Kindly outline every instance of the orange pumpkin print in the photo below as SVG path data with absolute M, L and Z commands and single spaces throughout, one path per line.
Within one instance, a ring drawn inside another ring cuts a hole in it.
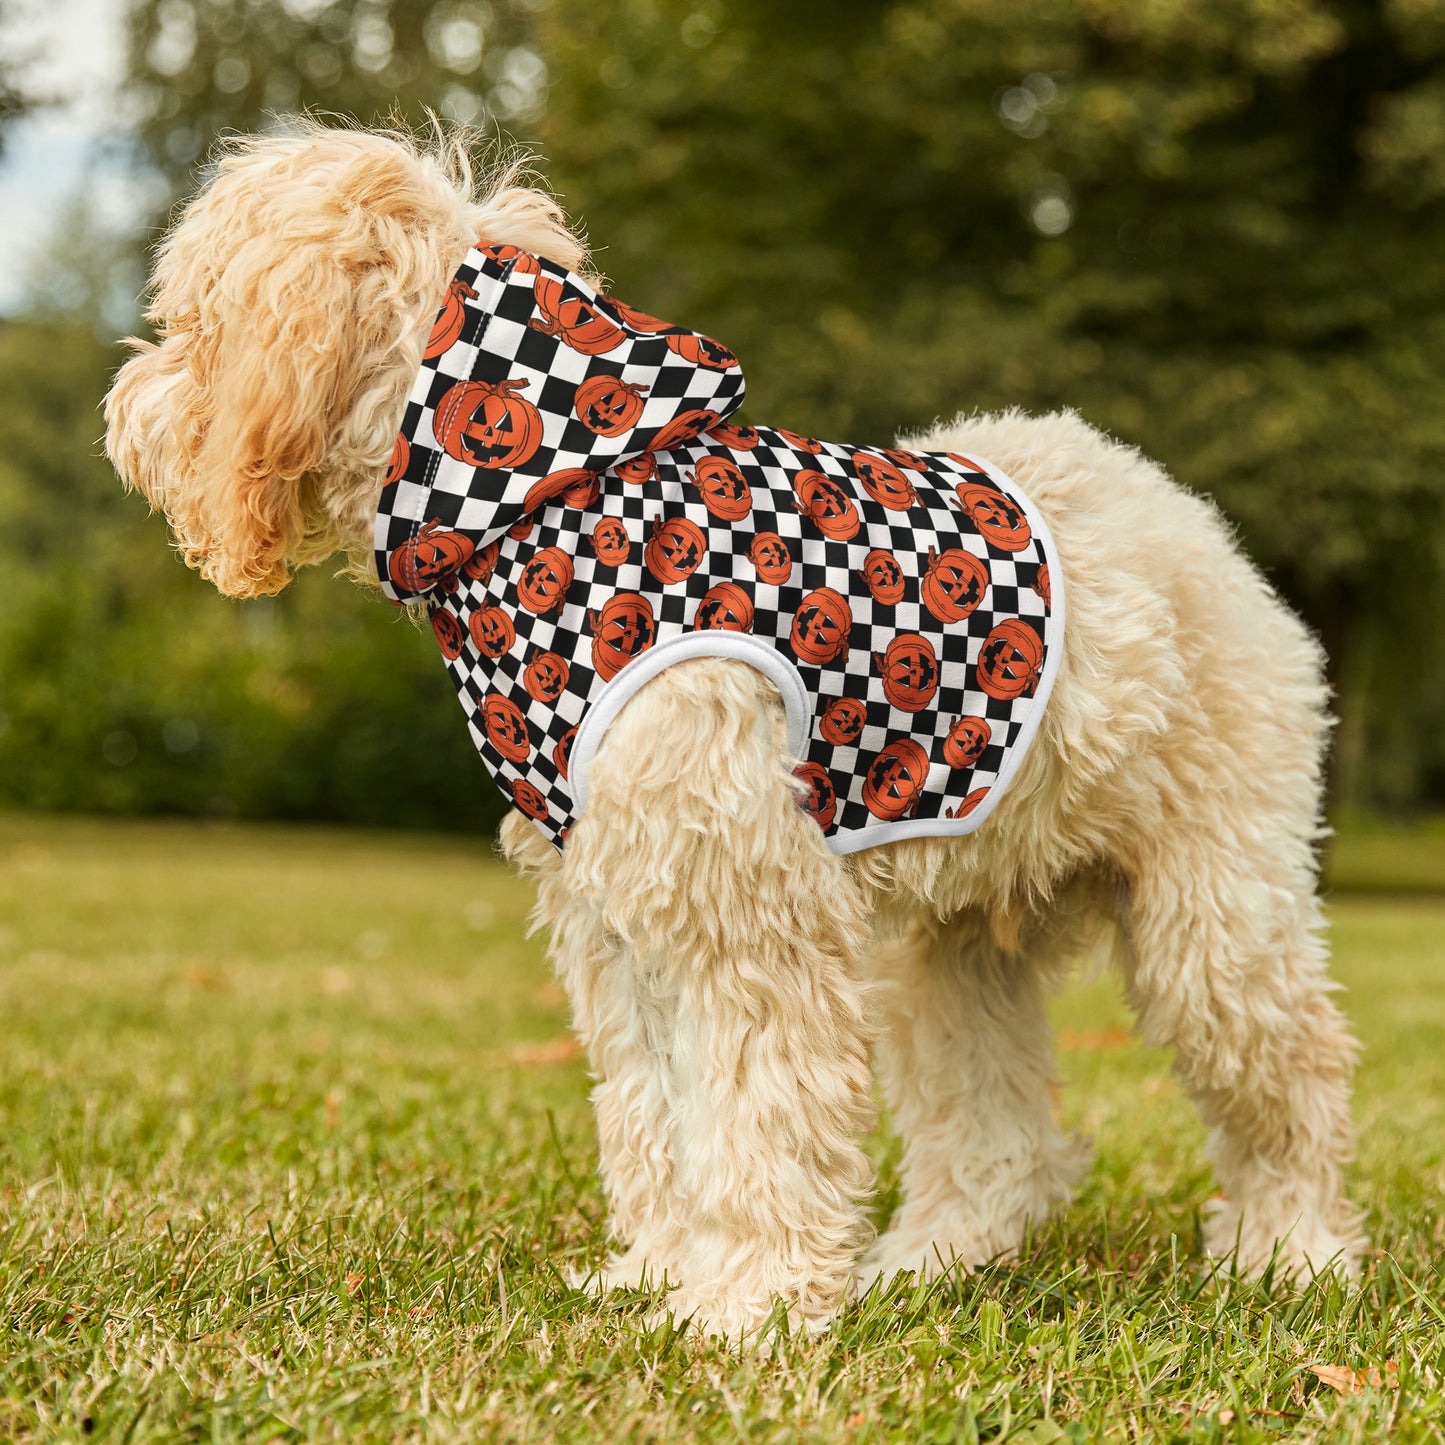
M 957 806 L 946 809 L 945 816 L 950 819 L 957 819 L 965 817 L 975 811 L 988 795 L 990 790 L 988 787 L 982 787 L 968 794 Z
M 565 688 L 570 676 L 570 668 L 565 658 L 555 652 L 534 648 L 532 656 L 523 671 L 522 680 L 524 689 L 534 700 L 546 703 L 555 702 Z
M 720 418 L 717 412 L 704 409 L 693 409 L 682 413 L 671 421 L 658 432 L 651 445 L 651 451 L 663 452 L 694 439 L 717 423 Z
M 529 538 L 534 527 L 534 519 L 529 516 L 525 516 L 508 529 L 507 536 L 518 541 L 524 541 Z
M 755 428 L 735 425 L 727 422 L 722 422 L 710 429 L 706 434 L 735 451 L 751 450 L 757 448 L 759 437 Z
M 991 726 L 985 718 L 971 715 L 953 718 L 942 748 L 944 759 L 952 769 L 965 768 L 976 765 L 991 740 Z
M 836 816 L 837 803 L 836 792 L 830 775 L 819 763 L 805 762 L 794 768 L 794 775 L 807 786 L 807 792 L 798 798 L 799 804 L 825 832 L 832 827 Z
M 618 567 L 627 562 L 630 556 L 631 539 L 625 524 L 620 518 L 608 517 L 599 522 L 589 540 L 600 564 L 610 567 Z
M 862 794 L 865 805 L 874 816 L 886 821 L 897 821 L 916 809 L 928 776 L 929 760 L 922 746 L 910 737 L 890 743 L 872 759 L 867 768 Z
M 429 590 L 457 572 L 473 554 L 473 543 L 464 534 L 443 528 L 438 518 L 425 523 L 416 535 L 395 548 L 388 561 L 388 571 L 392 581 L 398 588 L 412 592 L 421 592 Z
M 890 704 L 901 711 L 913 713 L 920 711 L 932 700 L 939 683 L 938 661 L 931 642 L 919 634 L 903 633 L 893 638 L 883 654 L 873 654 L 874 662 L 881 676 L 884 694 Z
M 600 494 L 600 481 L 594 472 L 579 468 L 566 468 L 545 476 L 529 489 L 523 501 L 523 513 L 531 513 L 548 502 L 559 499 L 567 506 L 584 508 L 596 501 Z
M 610 598 L 600 610 L 588 610 L 587 619 L 592 635 L 592 660 L 595 671 L 605 681 L 610 681 L 632 659 L 652 646 L 656 636 L 656 626 L 650 603 L 639 593 L 621 593 Z
M 447 659 L 456 659 L 463 649 L 464 636 L 460 623 L 455 615 L 446 608 L 438 607 L 430 611 L 429 618 L 433 631 L 441 651 Z
M 884 549 L 874 549 L 867 554 L 859 573 L 874 601 L 885 606 L 894 606 L 903 599 L 905 588 L 905 577 L 895 555 Z
M 715 370 L 725 370 L 738 366 L 738 360 L 730 350 L 714 340 L 696 333 L 681 332 L 666 335 L 665 339 L 667 346 L 684 359 L 696 365 Z
M 957 548 L 948 548 L 939 554 L 931 545 L 928 551 L 925 573 L 920 585 L 920 596 L 927 610 L 941 623 L 950 624 L 964 620 L 982 603 L 989 584 L 989 572 L 986 564 L 971 553 Z
M 857 742 L 866 723 L 867 717 L 866 705 L 860 700 L 852 697 L 830 699 L 819 720 L 819 732 L 825 741 L 835 746 L 848 746 Z
M 540 274 L 540 265 L 537 256 L 507 243 L 480 245 L 478 249 L 482 254 L 499 263 L 514 261 L 513 274 Z
M 891 510 L 906 511 L 917 502 L 917 495 L 910 480 L 899 468 L 885 458 L 860 451 L 854 454 L 852 461 L 855 474 L 869 495 L 882 506 Z
M 677 517 L 664 520 L 660 514 L 653 521 L 651 534 L 644 550 L 644 559 L 649 571 L 664 585 L 680 582 L 693 573 L 701 565 L 707 549 L 706 537 L 699 526 L 687 518 Z
M 572 349 L 586 355 L 599 355 L 613 350 L 625 340 L 625 333 L 579 294 L 569 294 L 564 284 L 548 276 L 539 275 L 534 285 L 534 298 L 538 315 L 528 322 L 529 327 L 550 336 L 556 336 Z
M 625 382 L 609 374 L 589 377 L 577 389 L 575 396 L 575 412 L 584 425 L 600 436 L 615 437 L 629 430 L 641 416 L 644 408 L 644 394 L 650 389 L 643 384 Z
M 516 703 L 498 693 L 489 693 L 482 700 L 480 715 L 485 736 L 494 748 L 508 761 L 520 763 L 526 760 L 532 750 L 526 718 Z
M 548 809 L 545 797 L 531 782 L 525 779 L 516 779 L 511 782 L 513 800 L 518 809 L 525 815 L 537 821 L 545 820 L 548 816 Z
M 500 553 L 500 543 L 495 541 L 478 550 L 463 564 L 462 571 L 468 578 L 484 583 L 489 581 L 495 569 Z
M 836 590 L 824 587 L 808 593 L 801 601 L 795 613 L 790 633 L 790 644 L 795 655 L 806 664 L 821 665 L 836 661 L 846 662 L 852 624 L 852 614 L 847 600 Z
M 962 454 L 949 451 L 945 455 L 965 470 L 987 475 L 986 467 L 973 459 Z
M 652 453 L 648 452 L 618 462 L 614 469 L 617 476 L 626 483 L 632 485 L 642 485 L 656 476 L 657 466 L 655 458 Z
M 657 318 L 610 297 L 603 297 L 602 300 L 629 329 L 646 334 L 652 334 L 676 330 L 672 324 Z
M 384 480 L 384 486 L 391 486 L 404 476 L 410 461 L 411 447 L 408 439 L 404 434 L 398 433 Z
M 553 761 L 561 778 L 565 781 L 569 780 L 570 758 L 578 729 L 574 726 L 566 731 L 556 745 L 553 751 Z
M 528 611 L 538 615 L 561 609 L 574 575 L 572 560 L 566 552 L 555 546 L 550 546 L 535 553 L 524 565 L 518 585 L 518 599 L 521 606 Z
M 776 532 L 761 532 L 756 534 L 750 545 L 748 554 L 760 580 L 771 585 L 781 585 L 786 583 L 791 575 L 793 560 L 787 544 Z
M 1033 694 L 1038 685 L 1043 659 L 1043 643 L 1038 633 L 1023 620 L 1015 618 L 999 623 L 986 637 L 976 667 L 978 686 L 989 695 L 1004 701 Z
M 882 454 L 896 466 L 924 473 L 928 472 L 928 462 L 918 454 L 907 450 L 894 448 L 895 449 L 883 449 Z
M 475 610 L 469 619 L 469 631 L 473 641 L 481 653 L 494 660 L 504 656 L 515 643 L 515 628 L 510 616 L 504 609 L 494 604 Z
M 728 521 L 740 521 L 748 515 L 752 506 L 752 496 L 748 481 L 736 464 L 724 457 L 713 454 L 705 457 L 697 465 L 695 472 L 688 474 L 688 480 L 698 486 L 704 506 L 712 516 Z
M 979 532 L 991 545 L 1010 553 L 1022 550 L 1031 540 L 1031 529 L 1021 508 L 1010 498 L 989 483 L 960 483 L 956 488 L 956 505 L 973 523 Z
M 750 633 L 753 623 L 753 606 L 745 591 L 734 582 L 722 582 L 710 589 L 700 601 L 692 630 L 723 630 Z
M 536 407 L 515 393 L 530 386 L 526 379 L 513 379 L 492 383 L 466 381 L 455 384 L 440 399 L 433 418 L 434 435 L 449 456 L 474 466 L 488 469 L 516 467 L 531 458 L 541 444 L 543 432 L 542 418 Z
M 847 540 L 856 535 L 860 527 L 860 519 L 854 503 L 838 482 L 819 471 L 808 470 L 799 473 L 794 479 L 794 490 L 797 497 L 796 508 L 810 519 L 819 532 L 833 540 Z
M 423 354 L 423 360 L 434 359 L 447 351 L 455 342 L 463 330 L 466 318 L 465 299 L 476 299 L 478 292 L 459 278 L 453 278 L 449 284 L 447 296 L 430 332 Z
M 1051 583 L 1048 563 L 1043 563 L 1038 569 L 1035 579 L 1030 588 L 1043 600 L 1046 609 L 1051 610 L 1052 605 L 1051 596 Z
M 786 444 L 796 450 L 815 455 L 820 454 L 822 450 L 822 444 L 818 441 L 788 430 L 779 428 L 776 433 L 783 439 Z

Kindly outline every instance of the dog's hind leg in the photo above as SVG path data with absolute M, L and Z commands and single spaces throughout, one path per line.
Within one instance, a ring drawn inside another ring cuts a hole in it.
M 649 682 L 616 719 L 592 766 L 590 799 L 567 844 L 569 886 L 596 909 L 604 934 L 625 946 L 662 1073 L 666 1105 L 641 1124 L 652 1156 L 668 1160 L 672 1219 L 667 1255 L 671 1314 L 704 1332 L 739 1339 L 757 1332 L 781 1298 L 795 1324 L 816 1328 L 827 1321 L 849 1294 L 854 1264 L 869 1231 L 864 1206 L 872 1172 L 860 1142 L 874 1121 L 864 989 L 854 966 L 867 937 L 862 900 L 842 862 L 828 852 L 816 824 L 799 808 L 785 750 L 781 708 L 771 684 L 745 663 L 712 659 L 679 663 Z
M 1015 1252 L 1030 1220 L 1040 1221 L 1068 1198 L 1087 1161 L 1087 1148 L 1059 1130 L 1052 1113 L 1053 1053 L 1046 997 L 1061 967 L 1047 938 L 1004 951 L 995 940 L 983 914 L 969 911 L 943 924 L 919 921 L 898 938 L 879 942 L 872 955 L 883 1024 L 879 1047 L 880 1076 L 893 1121 L 904 1141 L 900 1208 L 861 1269 L 860 1288 L 905 1270 L 934 1275 L 956 1265 L 970 1269 Z

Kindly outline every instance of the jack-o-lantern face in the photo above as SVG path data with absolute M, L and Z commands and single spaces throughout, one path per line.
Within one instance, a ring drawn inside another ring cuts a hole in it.
M 969 552 L 956 548 L 947 549 L 940 553 L 929 547 L 925 574 L 920 585 L 920 595 L 926 608 L 939 621 L 946 624 L 958 622 L 968 617 L 982 602 L 989 584 L 989 572 L 986 564 Z
M 815 589 L 803 598 L 795 613 L 790 634 L 790 644 L 795 655 L 806 664 L 821 665 L 836 661 L 846 662 L 852 621 L 851 609 L 846 599 L 836 591 L 827 587 Z
M 581 509 L 591 505 L 600 496 L 600 481 L 595 473 L 582 468 L 566 468 L 545 476 L 531 487 L 524 498 L 523 511 L 529 514 L 549 502 L 560 499 L 565 505 Z
M 507 536 L 518 541 L 524 541 L 529 538 L 534 527 L 534 519 L 529 516 L 525 516 L 508 529 Z
M 858 533 L 860 522 L 857 510 L 851 498 L 835 480 L 818 471 L 809 470 L 799 473 L 794 479 L 794 488 L 797 499 L 796 508 L 810 519 L 819 532 L 833 540 L 848 540 Z
M 474 553 L 463 566 L 462 571 L 468 578 L 484 583 L 491 579 L 499 557 L 500 543 L 495 540 Z
M 592 656 L 594 669 L 604 681 L 609 681 L 632 659 L 653 645 L 656 635 L 656 626 L 650 603 L 646 598 L 636 592 L 613 595 L 599 611 L 589 610 L 587 617 L 589 627 L 593 635 Z
M 569 780 L 570 759 L 578 728 L 574 726 L 566 731 L 556 745 L 553 751 L 553 761 L 561 778 L 565 781 Z
M 631 539 L 625 524 L 620 518 L 608 517 L 599 522 L 591 535 L 590 542 L 599 562 L 604 566 L 615 567 L 623 565 L 630 557 Z
M 483 698 L 480 713 L 483 730 L 488 741 L 507 760 L 516 763 L 524 762 L 530 754 L 531 744 L 527 723 L 524 715 L 516 703 L 498 693 L 489 693 Z
M 695 473 L 689 474 L 688 479 L 699 487 L 704 505 L 710 514 L 722 520 L 737 521 L 747 516 L 751 509 L 752 501 L 749 483 L 737 465 L 725 457 L 710 454 L 698 463 Z
M 921 635 L 904 633 L 893 638 L 883 654 L 874 654 L 874 662 L 881 675 L 885 697 L 896 708 L 905 712 L 917 712 L 926 707 L 936 692 L 939 680 L 939 667 L 932 644 Z
M 867 717 L 866 706 L 860 699 L 845 697 L 829 701 L 819 721 L 819 731 L 824 740 L 835 746 L 848 746 L 857 742 L 866 723 Z
M 736 367 L 738 363 L 736 355 L 716 341 L 696 333 L 681 332 L 667 335 L 665 339 L 667 346 L 685 360 L 709 369 L 724 370 Z
M 654 518 L 650 537 L 645 547 L 644 560 L 650 572 L 664 585 L 680 582 L 693 573 L 701 565 L 707 549 L 706 538 L 700 527 L 687 518 L 675 517 L 664 521 L 660 515 Z
M 707 434 L 732 450 L 737 451 L 751 450 L 757 447 L 759 438 L 755 428 L 723 422 L 710 429 Z
M 905 738 L 891 743 L 877 754 L 868 765 L 863 788 L 863 801 L 873 815 L 887 821 L 897 821 L 915 809 L 927 780 L 929 765 L 927 754 L 918 742 Z
M 442 653 L 449 659 L 455 659 L 461 654 L 464 640 L 463 630 L 455 614 L 445 608 L 439 607 L 430 610 L 429 619 L 435 636 Z
M 791 574 L 793 560 L 787 544 L 776 532 L 761 532 L 756 535 L 750 545 L 748 554 L 761 581 L 773 585 L 785 585 Z
M 560 548 L 553 546 L 539 550 L 524 565 L 518 585 L 518 598 L 520 605 L 528 611 L 538 615 L 561 609 L 574 575 L 571 558 Z
M 598 435 L 609 437 L 620 435 L 636 424 L 642 413 L 647 386 L 637 383 L 629 383 L 608 375 L 598 375 L 585 380 L 577 389 L 575 397 L 575 411 L 582 423 Z
M 881 605 L 894 606 L 903 599 L 905 587 L 904 575 L 894 555 L 885 549 L 875 549 L 868 553 L 859 574 L 864 581 L 873 600 Z
M 1052 605 L 1049 567 L 1046 562 L 1039 567 L 1034 581 L 1031 585 L 1031 589 L 1043 600 L 1046 609 L 1051 610 Z
M 753 605 L 744 590 L 733 582 L 723 582 L 716 585 L 706 593 L 699 604 L 693 625 L 694 631 L 718 630 L 750 632 L 753 624 Z
M 945 816 L 950 819 L 957 819 L 965 817 L 973 813 L 989 794 L 990 788 L 984 787 L 970 792 L 957 806 L 945 809 Z
M 883 455 L 896 466 L 923 473 L 928 471 L 928 464 L 925 458 L 916 453 L 903 449 L 883 449 Z
M 807 785 L 807 791 L 798 798 L 799 805 L 826 831 L 832 827 L 836 816 L 837 804 L 836 791 L 829 774 L 819 763 L 807 762 L 799 765 L 794 771 L 794 776 Z
M 618 462 L 614 469 L 617 476 L 626 483 L 632 485 L 642 485 L 656 476 L 657 468 L 655 457 L 649 452 Z
M 779 428 L 776 433 L 783 439 L 786 444 L 795 450 L 814 455 L 821 453 L 822 449 L 821 442 L 801 435 L 786 429 Z
M 494 660 L 504 656 L 515 643 L 515 627 L 508 613 L 499 606 L 491 605 L 472 612 L 468 625 L 471 637 L 481 653 Z
M 384 486 L 391 486 L 403 477 L 410 462 L 411 446 L 405 434 L 398 434 L 384 480 Z
M 434 413 L 433 427 L 436 438 L 450 456 L 476 467 L 491 469 L 516 467 L 532 457 L 542 442 L 543 428 L 541 414 L 530 402 L 514 394 L 530 385 L 525 378 L 492 383 L 467 381 L 457 383 L 444 394 Z
M 701 409 L 693 409 L 682 413 L 671 421 L 658 432 L 651 445 L 652 452 L 663 452 L 694 439 L 716 424 L 720 418 L 716 411 Z
M 477 291 L 459 278 L 453 278 L 449 284 L 447 296 L 430 332 L 423 356 L 424 360 L 434 359 L 450 349 L 462 332 L 466 320 L 465 299 L 476 299 Z
M 395 548 L 388 560 L 388 570 L 392 581 L 400 589 L 413 593 L 427 591 L 455 574 L 472 556 L 473 544 L 464 534 L 442 528 L 439 520 L 433 519 L 425 524 L 416 535 Z
M 568 662 L 557 653 L 537 648 L 523 671 L 522 680 L 525 691 L 535 700 L 548 703 L 555 702 L 567 685 L 570 674 Z
M 916 503 L 917 497 L 911 482 L 899 468 L 885 458 L 862 452 L 853 455 L 853 470 L 864 488 L 873 499 L 886 508 L 899 511 L 907 510 Z
M 646 334 L 654 334 L 678 329 L 671 324 L 609 297 L 600 298 L 629 329 Z
M 1021 509 L 994 486 L 986 483 L 960 483 L 956 488 L 956 507 L 969 517 L 980 534 L 991 544 L 1006 552 L 1017 552 L 1027 546 L 1031 539 L 1031 529 Z
M 513 274 L 540 274 L 540 265 L 537 256 L 507 243 L 496 243 L 481 246 L 477 248 L 483 255 L 498 263 L 514 261 Z
M 955 769 L 975 766 L 991 740 L 991 726 L 987 720 L 978 716 L 964 716 L 953 719 L 942 747 L 943 757 L 950 767 Z
M 976 668 L 977 684 L 986 694 L 1006 701 L 1033 694 L 1038 685 L 1043 659 L 1043 643 L 1038 633 L 1020 618 L 1003 621 L 990 632 L 984 642 Z
M 534 285 L 534 297 L 538 315 L 528 322 L 528 326 L 550 336 L 558 336 L 569 348 L 587 355 L 599 355 L 613 350 L 625 340 L 625 333 L 582 296 L 553 278 L 539 275 Z
M 548 816 L 548 809 L 545 797 L 531 782 L 525 779 L 516 779 L 511 782 L 513 800 L 518 809 L 525 815 L 537 821 L 545 820 Z

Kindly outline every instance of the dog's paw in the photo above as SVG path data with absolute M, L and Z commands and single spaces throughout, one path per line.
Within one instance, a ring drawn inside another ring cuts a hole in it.
M 635 1246 L 620 1255 L 609 1255 L 602 1264 L 590 1270 L 573 1270 L 568 1278 L 572 1287 L 583 1290 L 598 1298 L 613 1290 L 646 1291 L 669 1287 L 668 1271 L 665 1265 L 656 1262 L 645 1249 Z
M 804 1313 L 796 1304 L 786 1305 L 776 1298 L 743 1299 L 718 1291 L 687 1290 L 684 1286 L 669 1293 L 665 1304 L 647 1317 L 650 1328 L 666 1324 L 706 1339 L 714 1339 L 731 1348 L 746 1349 L 764 1356 L 771 1355 L 784 1329 L 790 1338 L 817 1336 L 826 1332 L 833 1323 L 835 1311 Z
M 1367 1241 L 1352 1205 L 1338 1206 L 1330 1220 L 1315 1212 L 1259 1207 L 1243 1210 L 1232 1200 L 1217 1198 L 1206 1201 L 1203 1210 L 1203 1246 L 1208 1257 L 1229 1262 L 1240 1275 L 1258 1279 L 1272 1267 L 1274 1278 L 1305 1281 L 1317 1275 L 1333 1274 L 1345 1280 L 1359 1277 L 1360 1258 Z

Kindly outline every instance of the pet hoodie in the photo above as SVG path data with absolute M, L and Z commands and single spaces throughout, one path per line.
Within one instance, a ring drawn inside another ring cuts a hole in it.
M 1037 729 L 1062 651 L 1062 578 L 1051 540 L 1035 508 L 996 466 L 979 457 L 855 447 L 727 421 L 743 402 L 744 381 L 736 356 L 716 341 L 614 302 L 556 264 L 509 246 L 474 247 L 456 274 L 429 338 L 382 493 L 375 533 L 381 586 L 396 603 L 424 602 L 480 755 L 502 791 L 560 847 L 586 805 L 588 768 L 611 721 L 640 686 L 673 662 L 714 655 L 750 663 L 779 688 L 805 806 L 840 855 L 899 838 L 969 833 L 999 800 Z

